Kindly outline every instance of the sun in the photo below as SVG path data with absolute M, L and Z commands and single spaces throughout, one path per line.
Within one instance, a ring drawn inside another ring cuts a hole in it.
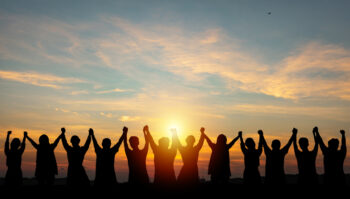
M 183 131 L 181 124 L 178 122 L 170 122 L 167 126 L 166 128 L 168 136 L 171 137 L 172 137 L 172 129 L 175 129 L 177 133 L 178 137 L 181 137 L 182 129 Z

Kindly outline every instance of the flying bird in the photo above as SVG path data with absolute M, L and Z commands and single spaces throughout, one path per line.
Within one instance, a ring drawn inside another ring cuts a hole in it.
M 267 12 L 268 16 L 269 15 L 273 14 L 271 12 Z

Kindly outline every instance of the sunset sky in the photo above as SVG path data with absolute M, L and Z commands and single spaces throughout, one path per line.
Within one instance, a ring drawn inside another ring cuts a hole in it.
M 115 143 L 122 133 L 123 126 L 129 127 L 129 135 L 139 136 L 143 147 L 142 127 L 148 124 L 155 139 L 170 135 L 169 128 L 176 127 L 183 142 L 186 136 L 192 134 L 199 140 L 200 127 L 205 127 L 208 135 L 215 141 L 218 134 L 225 133 L 232 140 L 241 129 L 244 137 L 252 137 L 257 141 L 257 129 L 263 129 L 268 143 L 275 139 L 280 139 L 284 145 L 289 138 L 293 127 L 300 129 L 298 136 L 312 138 L 312 128 L 317 125 L 325 141 L 333 137 L 340 138 L 339 129 L 345 129 L 349 145 L 350 115 L 350 1 L 311 0 L 307 1 L 241 1 L 229 0 L 207 1 L 203 0 L 193 1 L 140 1 L 127 0 L 123 1 L 32 1 L 1 0 L 0 17 L 0 178 L 6 173 L 5 157 L 3 150 L 7 130 L 13 130 L 13 137 L 22 138 L 25 129 L 35 141 L 44 132 L 53 141 L 60 133 L 60 127 L 66 127 L 68 136 L 79 135 L 84 144 L 89 128 L 93 128 L 99 141 L 108 136 Z M 22 168 L 25 177 L 34 177 L 35 149 L 28 143 L 23 158 Z M 233 177 L 242 177 L 243 159 L 238 142 L 231 150 L 231 171 Z M 127 180 L 128 169 L 124 149 L 117 153 L 115 166 L 118 180 L 122 182 Z M 208 178 L 207 172 L 210 150 L 206 142 L 199 156 L 200 177 Z M 67 168 L 66 154 L 60 142 L 55 154 L 59 167 L 59 177 L 65 177 Z M 91 144 L 84 163 L 90 179 L 94 179 L 96 154 Z M 286 173 L 298 172 L 292 146 L 286 160 Z M 153 178 L 153 155 L 150 149 L 147 163 L 150 177 Z M 317 164 L 318 172 L 323 173 L 322 155 L 319 151 Z M 175 167 L 177 173 L 182 164 L 181 158 L 178 152 Z M 345 172 L 350 173 L 350 158 L 348 154 L 345 164 Z M 265 156 L 261 155 L 260 168 L 264 175 Z M 311 138 L 310 149 L 314 145 Z

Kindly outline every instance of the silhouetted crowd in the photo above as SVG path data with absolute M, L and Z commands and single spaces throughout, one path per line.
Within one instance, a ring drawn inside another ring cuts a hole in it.
M 75 135 L 71 137 L 69 145 L 66 138 L 65 127 L 61 129 L 61 133 L 53 143 L 49 142 L 48 136 L 44 134 L 39 137 L 39 144 L 29 137 L 26 131 L 22 141 L 15 137 L 10 144 L 10 137 L 11 131 L 8 132 L 5 144 L 6 164 L 8 169 L 5 178 L 6 185 L 13 186 L 18 186 L 22 184 L 22 178 L 21 161 L 27 139 L 37 151 L 35 175 L 39 185 L 52 185 L 58 172 L 54 151 L 60 140 L 67 153 L 68 162 L 67 185 L 83 187 L 90 186 L 90 182 L 83 166 L 84 157 L 92 139 L 96 155 L 96 175 L 93 186 L 106 187 L 118 184 L 114 168 L 115 156 L 122 143 L 124 146 L 129 168 L 128 184 L 142 185 L 150 183 L 146 167 L 146 159 L 149 147 L 153 150 L 155 171 L 153 184 L 165 187 L 178 186 L 188 187 L 200 184 L 197 164 L 199 154 L 205 139 L 212 151 L 209 163 L 208 173 L 213 184 L 223 184 L 228 182 L 231 175 L 229 150 L 239 138 L 241 150 L 244 156 L 244 168 L 243 179 L 245 184 L 261 184 L 262 180 L 258 169 L 260 164 L 260 156 L 264 150 L 266 161 L 265 183 L 279 185 L 287 183 L 284 168 L 284 160 L 289 148 L 293 144 L 298 167 L 298 184 L 318 184 L 318 175 L 316 171 L 316 158 L 319 146 L 324 156 L 324 184 L 347 184 L 343 168 L 344 161 L 346 157 L 346 144 L 345 131 L 340 129 L 341 139 L 341 145 L 339 149 L 339 140 L 334 138 L 328 141 L 328 147 L 324 143 L 316 126 L 313 130 L 313 136 L 316 144 L 310 152 L 308 139 L 304 137 L 300 138 L 297 145 L 297 129 L 292 129 L 292 134 L 287 144 L 281 148 L 281 142 L 276 139 L 272 141 L 271 147 L 267 145 L 262 129 L 258 131 L 259 141 L 257 149 L 255 142 L 252 138 L 247 138 L 244 142 L 241 130 L 231 142 L 227 143 L 227 137 L 221 133 L 214 144 L 206 134 L 204 128 L 200 129 L 201 134 L 197 145 L 193 135 L 186 137 L 186 145 L 182 145 L 179 140 L 175 129 L 172 129 L 172 142 L 169 149 L 170 141 L 167 137 L 161 137 L 156 145 L 147 125 L 142 130 L 145 138 L 145 145 L 143 149 L 139 149 L 139 137 L 131 136 L 128 144 L 127 139 L 128 128 L 124 126 L 122 135 L 116 144 L 112 146 L 110 138 L 104 138 L 101 147 L 96 140 L 93 129 L 89 129 L 89 134 L 84 145 L 80 147 L 80 138 Z M 174 169 L 174 162 L 177 151 L 181 154 L 183 165 L 177 178 Z

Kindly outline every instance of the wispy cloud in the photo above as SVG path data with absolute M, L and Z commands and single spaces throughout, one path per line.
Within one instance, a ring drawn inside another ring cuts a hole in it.
M 67 84 L 83 82 L 85 81 L 75 78 L 71 78 L 61 77 L 49 74 L 45 74 L 34 72 L 24 72 L 8 71 L 0 70 L 0 78 L 13 81 L 29 84 L 42 87 L 48 87 L 56 89 L 60 89 L 63 88 L 62 84 Z
M 127 92 L 131 91 L 131 90 L 116 88 L 114 89 L 108 90 L 98 91 L 95 93 L 100 94 L 114 93 L 118 93 Z
M 126 116 L 121 116 L 119 119 L 120 121 L 125 122 L 129 122 L 136 121 L 140 120 L 140 117 L 138 116 L 128 116 L 124 115 Z

